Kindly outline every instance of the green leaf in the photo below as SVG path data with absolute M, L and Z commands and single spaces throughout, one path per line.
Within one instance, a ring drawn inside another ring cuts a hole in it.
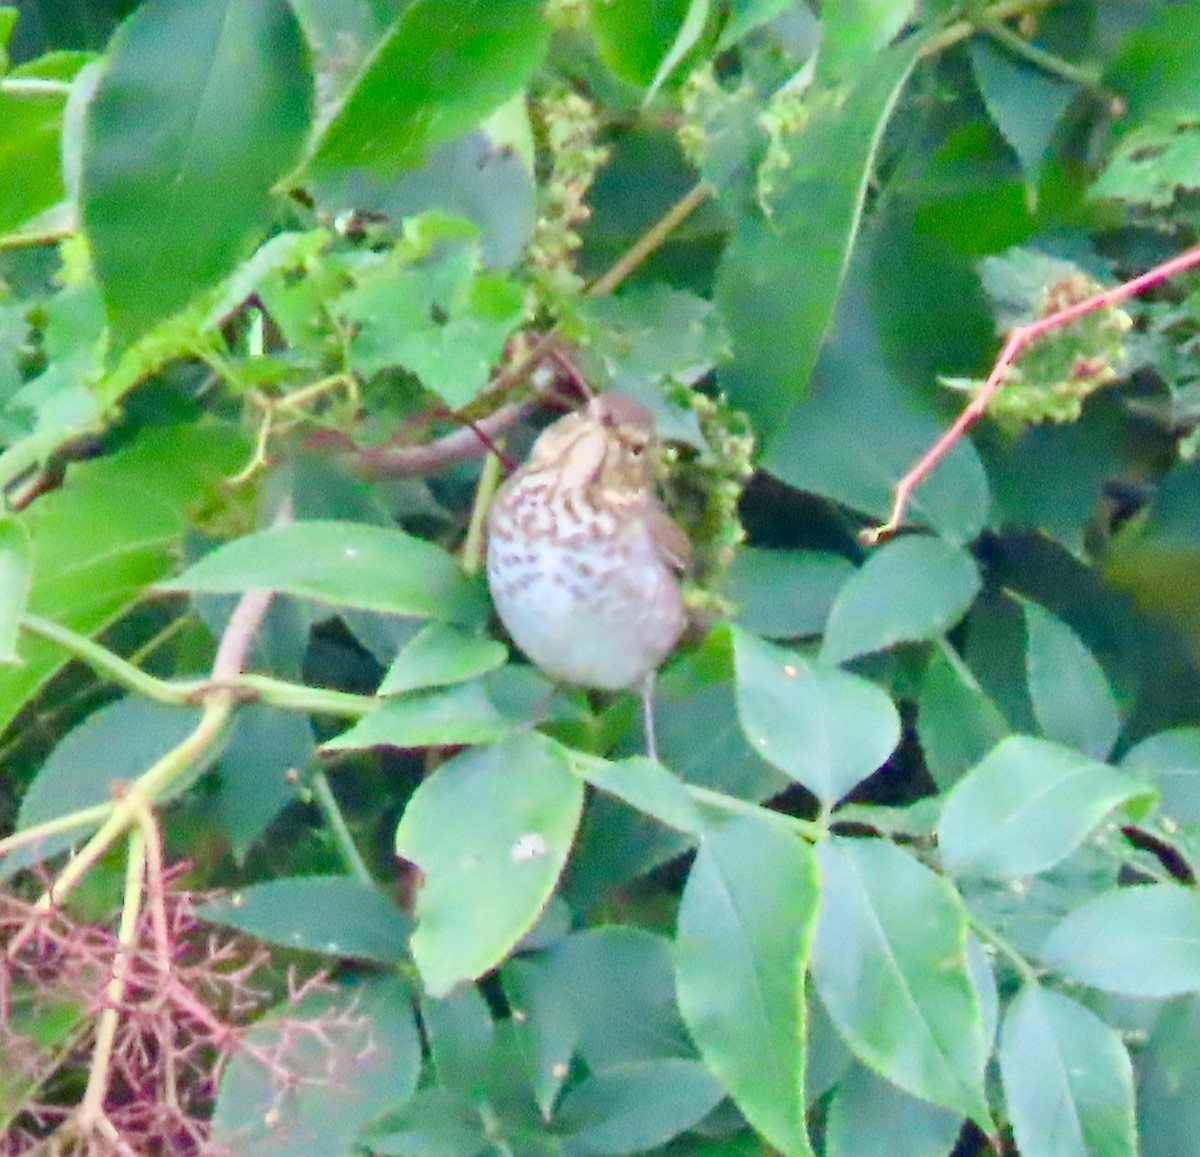
M 89 636 L 113 621 L 141 598 L 147 586 L 168 573 L 183 539 L 187 511 L 205 498 L 242 459 L 246 448 L 233 428 L 216 425 L 197 425 L 189 427 L 161 427 L 137 437 L 132 444 L 112 456 L 73 466 L 61 488 L 43 497 L 16 517 L 27 529 L 33 545 L 33 586 L 30 592 L 29 610 Z M 0 667 L 0 729 L 7 725 L 23 704 L 68 658 L 59 646 L 28 635 L 22 641 L 22 667 Z
M 843 556 L 815 551 L 777 550 L 746 546 L 739 549 L 723 581 L 722 594 L 735 605 L 738 625 L 765 638 L 796 638 L 821 634 L 836 593 L 854 570 L 853 564 Z
M 485 1149 L 492 1148 L 489 1133 L 477 1104 L 466 1094 L 433 1086 L 421 1090 L 398 1111 L 387 1115 L 385 1128 L 368 1133 L 370 1152 L 397 1157 L 474 1157 Z
M 821 899 L 811 961 L 815 986 L 837 1029 L 859 1060 L 908 1093 L 968 1116 L 987 1131 L 992 1127 L 982 1082 L 987 1051 L 979 1001 L 971 983 L 965 957 L 967 920 L 958 896 L 948 883 L 890 842 L 832 837 L 816 849 L 821 878 Z
M 235 859 L 242 863 L 253 843 L 261 837 L 273 819 L 290 803 L 300 799 L 296 773 L 316 762 L 316 747 L 311 724 L 306 716 L 270 705 L 250 703 L 241 707 L 234 718 L 232 732 L 221 753 L 218 768 L 218 791 L 213 805 L 219 826 L 229 840 Z
M 1105 577 L 1110 583 L 1133 595 L 1139 608 L 1165 616 L 1196 652 L 1200 654 L 1200 461 L 1177 464 L 1159 478 L 1150 508 L 1125 524 L 1112 539 L 1105 561 Z
M 373 885 L 351 877 L 314 876 L 281 878 L 239 889 L 228 895 L 199 905 L 195 914 L 204 921 L 229 926 L 267 943 L 334 956 L 388 963 L 408 961 L 407 942 L 412 929 L 411 921 Z
M 1176 728 L 1149 737 L 1127 752 L 1121 761 L 1121 767 L 1131 772 L 1152 778 L 1159 788 L 1162 809 L 1173 819 L 1187 823 L 1200 823 L 1200 728 Z
M 212 1117 L 212 1143 L 245 1157 L 310 1157 L 314 1154 L 348 1154 L 354 1151 L 360 1129 L 372 1119 L 405 1103 L 415 1090 L 421 1067 L 421 1045 L 407 981 L 385 973 L 310 994 L 297 1004 L 284 1003 L 250 1026 L 224 1069 Z M 262 1056 L 273 1058 L 289 1076 L 285 1089 L 274 1067 L 262 1064 Z M 303 1025 L 316 1026 L 320 1031 L 303 1031 Z
M 508 649 L 496 640 L 480 638 L 443 623 L 431 623 L 421 629 L 404 645 L 387 671 L 377 691 L 379 696 L 389 696 L 417 689 L 450 685 L 470 681 L 504 664 Z
M 704 822 L 684 782 L 661 764 L 644 757 L 636 757 L 614 762 L 590 757 L 578 752 L 572 752 L 572 767 L 580 777 L 595 788 L 623 801 L 639 811 L 656 819 L 665 825 L 690 834 L 700 834 L 704 828 Z
M 1109 198 L 1152 209 L 1168 208 L 1179 194 L 1194 193 L 1200 186 L 1200 133 L 1191 122 L 1171 126 L 1145 125 L 1123 137 L 1091 189 L 1093 198 Z
M 304 176 L 319 177 L 341 169 L 358 168 L 378 173 L 417 166 L 431 147 L 462 135 L 521 88 L 540 64 L 545 51 L 548 29 L 536 0 L 417 0 L 407 5 L 368 62 L 318 144 Z
M 916 731 L 928 771 L 939 789 L 948 790 L 975 764 L 1009 733 L 1009 727 L 1002 713 L 978 682 L 964 661 L 947 647 L 931 655 L 922 678 L 917 708 Z
M 471 402 L 486 383 L 492 367 L 501 359 L 506 341 L 523 316 L 523 295 L 520 287 L 500 274 L 479 273 L 476 247 L 455 246 L 435 260 L 399 270 L 389 263 L 374 276 L 363 277 L 358 286 L 337 300 L 334 311 L 356 327 L 349 345 L 348 363 L 366 376 L 395 365 L 417 375 L 426 387 L 437 394 L 454 410 Z
M 973 73 L 991 118 L 1015 153 L 1021 166 L 1030 205 L 1035 206 L 1044 163 L 1048 156 L 1057 125 L 1079 90 L 1078 86 L 1032 64 L 1020 61 L 1008 53 L 995 47 L 983 36 L 972 37 L 968 45 Z
M 682 656 L 662 673 L 655 687 L 656 727 L 660 759 L 688 783 L 711 788 L 745 799 L 763 800 L 786 789 L 790 780 L 758 754 L 741 729 L 737 703 L 735 669 L 731 629 L 725 625 L 714 627 L 700 650 Z M 705 744 L 696 744 L 696 736 L 702 732 L 706 738 Z
M 1200 1000 L 1193 997 L 1169 1002 L 1163 1009 L 1145 1046 L 1139 1050 L 1137 1099 L 1139 1133 L 1144 1157 L 1168 1157 L 1187 1152 L 1200 1125 L 1200 1059 L 1194 1044 L 1200 1037 Z
M 909 393 L 876 357 L 864 357 L 862 343 L 875 340 L 868 335 L 853 334 L 844 339 L 835 333 L 822 353 L 814 371 L 810 395 L 794 407 L 787 423 L 765 452 L 762 468 L 791 487 L 831 499 L 881 520 L 890 511 L 895 483 L 944 431 L 930 408 Z M 913 494 L 907 517 L 913 523 L 926 523 L 951 543 L 972 541 L 986 521 L 990 501 L 987 476 L 970 440 L 960 439 L 934 472 Z M 852 299 L 856 310 L 867 311 L 870 307 L 861 295 Z M 864 412 L 872 415 L 871 423 L 863 423 Z M 848 293 L 857 288 L 853 282 L 846 287 Z
M 1115 695 L 1101 667 L 1090 651 L 1066 623 L 1035 603 L 1021 599 L 1027 638 L 1026 662 L 1030 696 L 1035 716 L 1045 737 L 1102 760 L 1111 752 L 1121 729 L 1121 719 Z
M 480 621 L 486 606 L 479 584 L 465 576 L 451 556 L 433 544 L 397 530 L 360 523 L 315 520 L 284 525 L 239 538 L 218 547 L 180 575 L 162 584 L 163 589 L 201 593 L 233 593 L 262 588 L 335 605 L 469 625 Z
M 566 1155 L 595 1155 L 599 1157 L 624 1157 L 658 1148 L 698 1122 L 722 1099 L 721 1087 L 700 1062 L 677 1057 L 659 1060 L 638 1062 L 596 1072 L 566 1092 L 555 1118 L 556 1131 L 563 1130 L 562 1149 Z
M 1200 899 L 1194 889 L 1170 885 L 1144 885 L 1109 890 L 1070 912 L 1048 935 L 1039 955 L 1044 963 L 1080 983 L 1125 996 L 1159 998 L 1200 991 Z
M 589 351 L 602 361 L 615 389 L 632 394 L 653 410 L 660 438 L 685 442 L 702 451 L 706 449 L 695 413 L 663 398 L 663 383 L 678 380 L 695 381 L 727 351 L 727 342 L 712 302 L 694 293 L 661 284 L 634 284 L 609 297 L 585 298 L 578 307 L 590 330 Z
M 386 700 L 378 708 L 366 715 L 349 729 L 324 743 L 325 750 L 355 750 L 378 746 L 409 748 L 484 743 L 498 739 L 522 723 L 523 718 L 503 715 L 481 684 L 475 682 L 443 689 L 415 692 Z
M 796 157 L 789 166 L 772 175 L 771 214 L 739 216 L 717 271 L 715 297 L 733 346 L 734 361 L 721 372 L 721 383 L 734 405 L 748 413 L 764 442 L 776 435 L 806 388 L 831 322 L 857 232 L 879 142 L 924 40 L 918 35 L 883 53 L 852 89 L 813 107 L 799 136 L 782 143 Z
M 820 50 L 817 59 L 817 78 L 821 83 L 835 84 L 860 75 L 866 70 L 877 67 L 876 57 L 909 22 L 915 0 L 842 0 L 822 10 Z
M 1164 7 L 1155 6 L 1146 18 L 1131 25 L 1105 71 L 1104 82 L 1107 91 L 1121 93 L 1127 110 L 1123 120 L 1132 127 L 1146 121 L 1169 123 L 1194 116 L 1197 110 L 1197 94 L 1200 90 L 1200 61 L 1190 49 L 1200 35 L 1200 11 L 1189 5 L 1173 5 Z
M 571 985 L 563 986 L 541 954 L 519 956 L 506 962 L 501 971 L 504 995 L 512 1014 L 511 1018 L 540 1114 L 547 1119 L 551 1118 L 563 1086 L 569 1074 L 578 1034 L 570 1002 Z M 639 992 L 642 987 L 637 980 L 629 979 L 628 991 Z M 614 1007 L 624 1008 L 623 1003 Z
M 309 128 L 312 96 L 306 49 L 298 22 L 286 0 L 148 0 L 127 19 L 111 43 L 108 68 L 88 109 L 80 208 L 106 306 L 117 340 L 123 345 L 180 308 L 227 273 L 267 224 L 271 186 L 298 158 Z
M 17 647 L 20 619 L 26 608 L 32 581 L 32 545 L 27 528 L 12 517 L 0 517 L 0 664 L 20 662 Z
M 486 1089 L 496 1041 L 495 1026 L 486 1000 L 476 986 L 462 986 L 441 999 L 422 998 L 420 1008 L 422 1021 L 428 1042 L 430 1062 L 441 1086 L 466 1093 L 477 1099 Z
M 1137 1157 L 1139 1150 L 1135 1131 L 1133 1073 L 1128 1053 L 1117 1032 L 1080 1004 L 1058 992 L 1030 983 L 1014 998 L 1005 1018 L 999 1057 L 1005 1100 L 1017 1144 L 1023 1157 Z
M 1155 798 L 1152 784 L 1048 741 L 1012 735 L 998 745 L 952 789 L 946 801 L 938 827 L 938 841 L 945 870 L 957 875 L 1005 879 L 1031 875 L 1052 868 L 1083 842 L 1111 810 L 1136 800 L 1144 806 Z
M 19 832 L 79 810 L 113 802 L 113 783 L 131 783 L 180 743 L 195 729 L 200 717 L 198 709 L 169 706 L 130 696 L 101 707 L 70 731 L 58 743 L 28 787 L 20 803 L 15 829 Z M 96 823 L 45 839 L 27 849 L 19 849 L 0 860 L 0 878 L 5 878 L 38 860 L 53 856 L 76 842 L 80 835 L 100 825 Z
M 562 749 L 539 735 L 523 733 L 461 755 L 443 765 L 421 784 L 410 800 L 396 832 L 396 853 L 418 864 L 426 878 L 417 900 L 417 925 L 411 948 L 429 993 L 443 995 L 459 982 L 474 979 L 496 966 L 534 924 L 551 895 L 569 853 L 583 806 L 583 785 L 571 771 Z
M 830 807 L 885 762 L 900 740 L 900 719 L 889 697 L 866 679 L 800 657 L 795 653 L 766 642 L 735 628 L 733 632 L 739 718 L 745 735 L 756 752 L 805 787 Z
M 690 0 L 684 19 L 673 42 L 658 67 L 647 92 L 644 102 L 648 104 L 683 59 L 695 46 L 699 40 L 709 19 L 711 8 L 711 0 Z
M 64 190 L 59 163 L 60 134 L 65 98 L 63 93 L 33 94 L 0 91 L 0 234 L 12 232 L 64 198 Z
M 759 27 L 775 19 L 792 7 L 792 0 L 732 0 L 728 5 L 729 15 L 717 44 L 718 51 L 725 51 Z
M 676 942 L 676 980 L 679 1008 L 705 1060 L 751 1125 L 776 1149 L 789 1157 L 810 1157 L 812 1151 L 805 1128 L 804 1068 L 806 1052 L 804 976 L 817 902 L 816 874 L 811 849 L 797 837 L 763 821 L 740 817 L 710 828 L 701 842 L 680 902 Z
M 621 79 L 639 87 L 651 85 L 672 47 L 678 40 L 692 5 L 691 0 L 608 0 L 602 4 L 589 4 L 587 9 L 590 26 L 600 59 Z
M 558 1024 L 542 1026 L 546 1031 L 558 1035 L 564 1049 L 577 1054 L 592 1071 L 667 1057 L 695 1057 L 695 1050 L 682 1023 L 676 1001 L 672 944 L 663 937 L 640 928 L 623 925 L 606 925 L 575 932 L 534 956 L 508 962 L 504 971 L 536 961 L 542 968 L 536 984 L 543 1011 L 558 1018 Z M 537 1014 L 537 1004 L 525 1010 Z
M 829 1103 L 825 1157 L 944 1157 L 952 1151 L 962 1126 L 962 1115 L 909 1096 L 864 1066 L 856 1065 L 838 1084 Z
M 837 663 L 903 642 L 937 638 L 959 620 L 977 596 L 981 583 L 977 566 L 967 552 L 934 537 L 912 535 L 893 540 L 874 552 L 862 567 L 849 578 L 833 601 L 820 655 L 826 662 Z

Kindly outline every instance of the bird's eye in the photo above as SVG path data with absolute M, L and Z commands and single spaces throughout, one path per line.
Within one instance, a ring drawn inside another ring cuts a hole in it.
M 631 440 L 628 445 L 631 454 L 635 456 L 640 456 L 646 448 L 647 443 L 642 440 Z

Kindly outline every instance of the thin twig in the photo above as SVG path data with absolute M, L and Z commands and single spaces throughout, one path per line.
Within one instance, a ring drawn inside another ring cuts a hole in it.
M 120 1020 L 120 1011 L 136 947 L 137 927 L 146 866 L 145 849 L 141 829 L 136 827 L 129 833 L 124 899 L 111 975 L 105 994 L 105 1004 L 98 1021 L 87 1085 L 76 1117 L 82 1131 L 90 1132 L 105 1115 L 104 1104 L 107 1096 L 113 1049 Z
M 505 404 L 470 427 L 465 427 L 423 445 L 384 445 L 356 450 L 354 461 L 356 469 L 368 478 L 377 479 L 388 477 L 427 476 L 475 459 L 488 451 L 488 444 L 480 435 L 492 440 L 497 439 L 521 417 L 523 406 L 515 404 Z M 533 367 L 523 362 L 522 367 L 529 371 Z
M 687 217 L 709 198 L 712 189 L 704 182 L 700 182 L 689 190 L 656 222 L 599 278 L 590 285 L 587 291 L 588 297 L 602 297 L 610 294 L 641 264 L 648 258 Z
M 319 767 L 311 777 L 312 790 L 330 828 L 346 866 L 356 878 L 365 883 L 374 884 L 374 879 L 355 843 L 351 832 L 324 770 Z
M 1004 383 L 1005 374 L 1023 348 L 1037 338 L 1055 329 L 1060 328 L 1095 310 L 1112 306 L 1181 272 L 1200 264 L 1200 245 L 1183 253 L 1138 277 L 1103 291 L 1026 325 L 1019 326 L 1010 331 L 1001 353 L 983 386 L 951 425 L 897 483 L 894 489 L 892 507 L 886 522 L 862 532 L 862 540 L 870 546 L 899 530 L 913 492 L 945 457 L 964 433 L 986 410 L 991 399 Z
M 477 574 L 481 568 L 485 552 L 484 545 L 487 513 L 500 480 L 502 463 L 500 457 L 494 453 L 490 453 L 485 460 L 476 489 L 467 533 L 461 553 L 461 564 L 466 574 Z

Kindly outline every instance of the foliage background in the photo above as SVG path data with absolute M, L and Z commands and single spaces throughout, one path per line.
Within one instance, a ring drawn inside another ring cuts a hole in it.
M 915 493 L 904 534 L 867 549 L 859 533 L 888 515 L 892 489 L 988 374 L 1004 331 L 1148 269 L 1193 245 L 1200 170 L 1200 8 L 1164 0 L 801 2 L 797 0 L 174 0 L 45 2 L 0 9 L 9 55 L 0 88 L 0 484 L 0 709 L 3 779 L 2 1151 L 474 1154 L 896 1155 L 1178 1155 L 1200 1130 L 1200 903 L 1195 888 L 1200 812 L 1200 509 L 1195 281 L 1186 274 L 1038 342 L 1023 355 L 990 411 Z M 646 400 L 673 446 L 671 490 L 708 563 L 698 594 L 714 625 L 665 666 L 656 692 L 662 765 L 643 759 L 634 701 L 554 688 L 503 646 L 478 575 L 480 519 L 499 472 L 466 420 L 520 453 L 548 414 L 533 392 L 578 377 Z

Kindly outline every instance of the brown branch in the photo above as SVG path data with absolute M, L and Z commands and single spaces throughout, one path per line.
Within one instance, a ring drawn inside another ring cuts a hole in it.
M 430 475 L 482 456 L 490 448 L 488 440 L 497 439 L 521 417 L 525 406 L 517 404 L 507 404 L 475 423 L 424 444 L 408 445 L 385 444 L 357 450 L 354 455 L 355 468 L 369 479 Z
M 893 493 L 893 504 L 886 522 L 862 532 L 862 540 L 869 545 L 874 545 L 899 529 L 913 492 L 945 457 L 970 426 L 984 414 L 991 399 L 1003 385 L 1006 372 L 1024 347 L 1037 338 L 1096 310 L 1115 305 L 1147 288 L 1200 264 L 1200 246 L 1189 250 L 1133 279 L 1098 293 L 1028 324 L 1012 329 L 990 374 L 976 395 L 954 422 L 896 484 Z

